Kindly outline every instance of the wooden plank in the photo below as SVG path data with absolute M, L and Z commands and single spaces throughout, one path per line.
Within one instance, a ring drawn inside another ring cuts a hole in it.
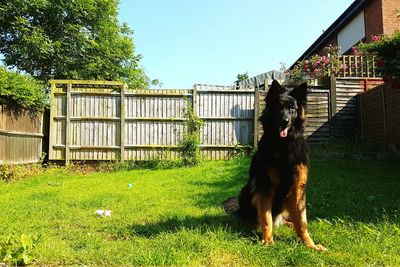
M 381 104 L 382 102 L 382 108 L 383 122 L 384 140 L 384 144 L 387 144 L 387 125 L 386 110 L 385 91 L 385 87 L 383 84 L 381 87 L 380 85 L 381 100 L 382 98 Z
M 37 138 L 41 138 L 45 136 L 41 133 L 26 132 L 16 131 L 11 131 L 1 130 L 0 128 L 0 134 L 6 136 L 28 137 Z
M 55 123 L 54 117 L 57 112 L 57 106 L 56 106 L 58 102 L 55 98 L 53 92 L 54 91 L 51 91 L 50 102 L 51 103 L 50 108 L 50 123 L 49 128 L 50 126 L 49 139 L 49 160 L 51 160 L 62 159 L 59 157 L 59 153 L 56 153 L 53 149 L 53 145 L 57 144 L 59 140 L 58 136 L 59 132 L 58 130 L 59 128 L 59 123 Z M 52 85 L 52 89 L 53 87 L 55 85 Z
M 125 158 L 125 152 L 124 148 L 125 140 L 125 98 L 126 84 L 123 84 L 120 88 L 121 92 L 120 90 L 120 161 L 123 162 L 124 162 Z
M 72 110 L 71 107 L 72 104 L 71 97 L 72 83 L 68 83 L 67 85 L 66 98 L 66 108 L 67 106 L 66 113 L 66 119 L 65 138 L 65 165 L 68 166 L 70 162 L 70 147 L 69 149 L 70 143 L 70 139 L 71 123 L 70 119 L 71 111 Z
M 197 90 L 197 93 L 200 94 L 254 94 L 254 90 Z
M 59 80 L 55 79 L 50 81 L 50 84 L 67 84 L 73 85 L 71 84 L 88 85 L 106 85 L 123 86 L 125 82 L 109 81 L 91 80 Z

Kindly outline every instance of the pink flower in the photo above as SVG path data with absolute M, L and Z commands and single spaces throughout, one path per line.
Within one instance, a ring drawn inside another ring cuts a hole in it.
M 340 67 L 340 69 L 347 69 L 347 65 L 345 64 L 341 64 Z
M 317 74 L 318 74 L 319 70 L 318 69 L 314 69 L 314 73 Z
M 314 66 L 316 66 L 316 67 L 320 65 L 321 62 L 318 60 L 319 61 L 315 62 Z
M 305 60 L 304 63 L 307 64 L 310 62 L 307 60 Z
M 371 35 L 371 39 L 374 43 L 375 42 L 380 40 L 380 36 L 378 35 Z
M 327 58 L 325 61 L 324 61 L 325 66 L 326 65 L 331 61 Z
M 354 47 L 353 45 L 352 50 L 353 55 L 357 55 L 358 54 L 357 47 Z

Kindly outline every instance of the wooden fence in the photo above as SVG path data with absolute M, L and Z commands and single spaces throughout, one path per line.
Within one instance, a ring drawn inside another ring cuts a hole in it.
M 67 163 L 72 160 L 146 160 L 157 157 L 161 159 L 173 159 L 178 157 L 178 145 L 184 134 L 184 110 L 187 105 L 192 105 L 196 115 L 205 122 L 200 134 L 202 158 L 207 159 L 222 159 L 228 157 L 236 148 L 252 144 L 253 136 L 253 124 L 254 90 L 233 90 L 229 87 L 199 85 L 189 90 L 134 90 L 127 88 L 124 84 L 115 82 L 75 81 L 51 81 L 50 139 L 49 160 L 63 160 Z
M 371 56 L 349 55 L 340 55 L 339 58 L 339 63 L 342 67 L 339 66 L 339 71 L 333 75 L 336 77 L 355 77 L 359 78 L 360 77 L 374 78 L 380 76 L 377 70 L 377 60 L 376 56 Z
M 308 92 L 307 123 L 305 134 L 309 143 L 326 143 L 334 137 L 354 136 L 359 134 L 359 124 L 358 95 L 382 83 L 383 79 L 368 77 L 363 78 L 343 77 L 331 77 L 331 79 L 318 85 L 309 86 Z M 260 113 L 264 108 L 264 102 L 263 100 L 267 93 L 266 91 L 262 91 L 259 95 L 260 100 L 258 110 L 256 107 L 256 117 L 259 117 Z M 256 145 L 262 133 L 262 126 L 255 120 L 256 127 L 259 131 L 252 144 Z
M 154 158 L 167 159 L 174 159 L 178 157 L 178 146 L 184 135 L 184 109 L 191 104 L 196 115 L 204 121 L 200 134 L 200 143 L 201 154 L 204 159 L 226 159 L 239 148 L 252 147 L 256 145 L 262 132 L 258 119 L 263 107 L 266 91 L 261 91 L 250 88 L 238 89 L 227 86 L 196 85 L 193 89 L 181 90 L 135 90 L 127 88 L 123 83 L 113 82 L 77 81 L 51 81 L 50 137 L 49 160 L 75 160 L 146 160 Z M 382 81 L 377 78 L 333 78 L 325 84 L 310 87 L 308 98 L 308 121 L 305 133 L 310 143 L 325 143 L 335 136 L 347 136 L 357 134 L 359 128 L 357 94 Z
M 25 110 L 16 110 L 0 104 L 0 164 L 22 164 L 39 162 L 42 155 L 43 129 L 43 113 L 34 114 Z
M 360 95 L 361 134 L 362 140 L 366 143 L 374 145 L 378 145 L 393 144 L 399 146 L 400 142 L 400 89 L 393 87 L 392 83 L 385 83 Z

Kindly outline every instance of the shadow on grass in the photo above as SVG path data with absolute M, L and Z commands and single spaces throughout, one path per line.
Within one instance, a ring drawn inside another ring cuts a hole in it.
M 258 235 L 253 228 L 239 222 L 233 216 L 225 215 L 205 215 L 207 216 L 195 217 L 191 216 L 179 217 L 171 217 L 156 222 L 130 225 L 125 228 L 115 229 L 114 227 L 111 229 L 102 229 L 106 232 L 112 232 L 110 238 L 114 240 L 125 240 L 140 236 L 138 237 L 152 238 L 170 233 L 175 233 L 186 230 L 191 231 L 195 231 L 203 235 L 221 228 L 225 232 L 234 233 L 247 238 L 252 237 L 256 237 L 255 240 L 259 239 Z
M 396 161 L 347 161 L 341 160 L 319 161 L 314 160 L 311 164 L 311 171 L 307 188 L 308 217 L 311 221 L 316 218 L 329 219 L 340 218 L 369 223 L 374 223 L 383 221 L 394 222 L 399 222 L 398 213 L 400 209 L 400 163 Z M 201 182 L 191 181 L 192 185 L 207 188 L 207 190 L 195 189 L 194 203 L 197 207 L 206 208 L 212 206 L 220 206 L 223 201 L 230 197 L 238 196 L 240 188 L 246 183 L 249 161 L 245 161 L 235 168 L 231 168 L 222 179 L 217 179 L 213 181 Z

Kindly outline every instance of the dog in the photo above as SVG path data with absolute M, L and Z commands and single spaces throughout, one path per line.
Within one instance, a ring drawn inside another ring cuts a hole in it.
M 306 209 L 306 186 L 309 167 L 308 146 L 303 135 L 306 121 L 307 91 L 307 84 L 303 83 L 290 92 L 274 80 L 271 85 L 265 100 L 266 106 L 260 118 L 264 132 L 259 142 L 258 147 L 252 158 L 249 174 L 249 179 L 240 192 L 239 199 L 231 198 L 223 203 L 225 211 L 234 214 L 242 220 L 252 225 L 261 227 L 262 237 L 262 244 L 273 245 L 273 225 L 278 225 L 284 223 L 293 227 L 303 242 L 309 247 L 318 251 L 326 251 L 325 247 L 321 245 L 316 245 L 310 236 L 307 226 Z

